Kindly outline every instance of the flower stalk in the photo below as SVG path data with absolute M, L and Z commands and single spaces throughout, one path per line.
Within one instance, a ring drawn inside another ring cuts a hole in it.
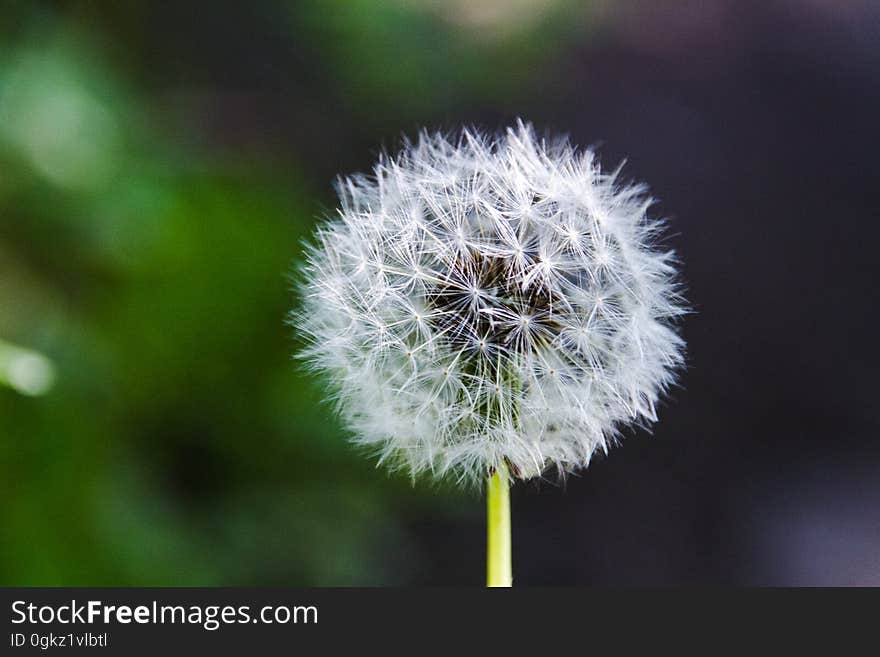
M 487 587 L 512 587 L 511 542 L 511 531 L 508 472 L 506 466 L 500 465 L 489 477 L 487 485 Z

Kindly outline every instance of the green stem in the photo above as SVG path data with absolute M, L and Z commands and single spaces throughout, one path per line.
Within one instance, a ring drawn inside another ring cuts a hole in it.
M 500 465 L 488 479 L 487 488 L 487 587 L 510 587 L 512 583 L 511 550 L 511 530 L 508 474 L 506 465 Z

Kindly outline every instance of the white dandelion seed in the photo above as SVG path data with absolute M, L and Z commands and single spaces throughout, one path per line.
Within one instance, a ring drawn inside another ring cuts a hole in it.
M 339 181 L 340 212 L 320 229 L 304 270 L 304 304 L 291 319 L 309 340 L 304 355 L 314 367 L 329 372 L 336 386 L 340 409 L 357 442 L 374 449 L 382 462 L 419 474 L 448 475 L 471 484 L 500 468 L 523 480 L 555 467 L 563 472 L 585 467 L 597 450 L 605 451 L 627 423 L 653 423 L 658 399 L 673 382 L 684 355 L 675 320 L 684 312 L 673 254 L 656 244 L 664 223 L 649 216 L 644 186 L 619 183 L 617 172 L 603 174 L 592 151 L 578 151 L 564 139 L 548 142 L 537 139 L 531 126 L 521 122 L 498 138 L 468 130 L 453 138 L 424 132 L 395 158 L 382 157 L 370 176 L 356 175 Z

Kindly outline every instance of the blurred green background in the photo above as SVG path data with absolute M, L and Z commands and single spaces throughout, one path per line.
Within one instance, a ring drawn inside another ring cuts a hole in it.
M 516 60 L 542 61 L 554 54 L 539 33 L 559 29 L 569 4 L 516 2 L 513 16 L 495 3 L 452 3 L 452 21 L 441 3 L 343 1 L 253 5 L 244 12 L 212 4 L 188 7 L 145 3 L 4 3 L 0 31 L 0 554 L 0 583 L 23 585 L 397 584 L 418 579 L 423 554 L 411 527 L 430 518 L 462 518 L 479 528 L 480 501 L 440 486 L 419 486 L 377 470 L 371 461 L 348 447 L 317 382 L 299 373 L 290 356 L 297 347 L 295 331 L 283 323 L 294 299 L 289 278 L 303 239 L 334 203 L 330 182 L 337 171 L 368 166 L 382 138 L 495 94 L 515 94 L 524 80 Z M 476 533 L 471 557 L 474 582 L 481 567 L 481 536 Z M 260 94 L 278 96 L 282 107 L 259 101 Z

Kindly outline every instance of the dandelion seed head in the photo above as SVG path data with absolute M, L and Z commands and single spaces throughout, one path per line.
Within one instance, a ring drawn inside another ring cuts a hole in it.
M 643 186 L 620 183 L 617 173 L 603 173 L 593 152 L 573 148 L 566 139 L 539 140 L 531 126 L 520 122 L 498 137 L 465 129 L 455 137 L 424 132 L 394 157 L 382 156 L 371 176 L 357 175 L 339 180 L 340 212 L 317 233 L 304 270 L 304 305 L 293 320 L 309 341 L 303 355 L 313 367 L 328 372 L 337 390 L 340 411 L 358 443 L 374 449 L 382 463 L 405 469 L 415 477 L 423 473 L 474 483 L 503 463 L 519 478 L 530 478 L 554 467 L 563 472 L 585 467 L 597 450 L 606 452 L 624 426 L 634 423 L 646 426 L 656 420 L 656 403 L 673 382 L 683 359 L 683 342 L 675 327 L 684 310 L 673 254 L 658 244 L 663 222 L 648 216 L 650 201 Z

